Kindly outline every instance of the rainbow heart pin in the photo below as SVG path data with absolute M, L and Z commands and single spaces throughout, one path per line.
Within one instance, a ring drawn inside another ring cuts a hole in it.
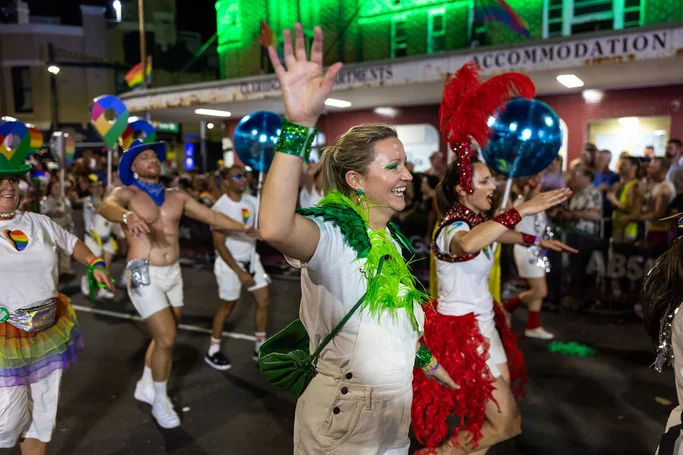
M 29 240 L 25 233 L 20 230 L 16 230 L 12 231 L 6 229 L 4 232 L 6 238 L 12 245 L 16 250 L 20 252 L 24 250 L 28 246 Z
M 245 224 L 249 222 L 250 218 L 250 213 L 248 209 L 244 208 L 242 208 L 242 212 L 243 220 Z

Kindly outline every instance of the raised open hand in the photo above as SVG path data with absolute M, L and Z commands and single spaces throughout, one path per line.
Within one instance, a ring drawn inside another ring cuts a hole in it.
M 527 216 L 534 215 L 564 202 L 571 196 L 572 192 L 568 189 L 559 189 L 541 193 L 516 207 L 521 216 Z
M 269 56 L 279 80 L 285 104 L 285 117 L 291 122 L 308 127 L 314 127 L 324 107 L 324 103 L 332 89 L 337 75 L 342 67 L 342 63 L 338 62 L 328 68 L 326 74 L 323 74 L 323 35 L 320 27 L 315 27 L 314 37 L 310 61 L 306 54 L 304 33 L 300 23 L 296 23 L 295 28 L 296 38 L 295 47 L 293 51 L 291 31 L 287 29 L 284 33 L 284 57 L 287 70 L 283 67 L 275 50 L 272 46 L 268 48 Z

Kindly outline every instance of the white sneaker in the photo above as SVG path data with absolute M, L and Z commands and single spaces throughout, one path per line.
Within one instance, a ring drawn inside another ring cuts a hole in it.
M 153 406 L 154 400 L 154 396 L 155 394 L 153 386 L 150 384 L 148 385 L 144 384 L 139 380 L 136 385 L 135 393 L 134 394 L 134 398 L 139 401 L 146 403 Z
M 547 331 L 542 327 L 538 327 L 534 329 L 530 329 L 525 330 L 525 336 L 527 337 L 547 340 L 555 338 L 553 334 Z
M 115 294 L 107 289 L 99 289 L 96 296 L 97 299 L 105 299 L 109 300 L 114 299 L 115 295 Z
M 89 297 L 89 286 L 88 277 L 84 275 L 81 279 L 81 291 L 84 296 Z
M 156 399 L 152 407 L 152 414 L 159 426 L 165 429 L 172 429 L 180 426 L 180 420 L 178 415 L 175 411 L 169 398 L 167 396 L 157 400 Z

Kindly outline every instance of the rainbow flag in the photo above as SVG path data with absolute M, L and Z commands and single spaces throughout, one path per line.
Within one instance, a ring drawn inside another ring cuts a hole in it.
M 264 20 L 261 20 L 261 24 L 260 43 L 261 47 L 266 49 L 270 46 L 277 47 L 277 39 L 275 35 L 268 25 Z
M 486 23 L 495 22 L 500 22 L 504 24 L 513 31 L 528 38 L 531 36 L 527 24 L 518 13 L 511 8 L 504 0 L 476 0 L 475 3 L 474 13 L 475 23 L 482 22 Z
M 124 79 L 130 88 L 134 88 L 140 86 L 143 82 L 143 78 L 142 63 L 138 63 L 125 75 Z M 151 56 L 147 56 L 146 69 L 146 77 L 148 86 L 151 82 L 152 64 L 152 60 Z

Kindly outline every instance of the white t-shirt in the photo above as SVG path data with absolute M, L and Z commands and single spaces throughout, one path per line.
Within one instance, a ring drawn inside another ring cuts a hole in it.
M 458 316 L 473 313 L 480 322 L 493 321 L 493 298 L 489 290 L 488 281 L 494 262 L 495 250 L 498 244 L 494 244 L 484 248 L 475 258 L 462 262 L 448 262 L 435 258 L 438 284 L 438 312 L 445 315 Z M 458 232 L 471 230 L 469 225 L 463 221 L 456 221 L 441 230 L 436 240 L 437 245 L 440 251 L 453 257 L 449 252 L 450 242 Z
M 112 236 L 113 223 L 108 220 L 98 213 L 94 205 L 93 196 L 89 196 L 84 199 L 83 206 L 83 213 L 86 233 L 96 232 L 102 241 L 105 241 Z
M 388 310 L 379 315 L 379 319 L 360 308 L 347 322 L 339 333 L 320 354 L 319 361 L 340 369 L 347 369 L 353 373 L 353 383 L 373 385 L 400 384 L 411 381 L 417 342 L 423 328 L 424 314 L 419 303 L 415 301 L 413 311 L 418 324 L 416 328 L 408 311 L 396 310 L 394 318 Z M 313 218 L 320 230 L 320 239 L 315 252 L 309 262 L 305 264 L 291 258 L 287 259 L 293 266 L 302 268 L 301 277 L 302 299 L 300 310 L 300 317 L 310 337 L 311 354 L 352 308 L 366 291 L 367 281 L 360 270 L 365 259 L 357 259 L 355 251 L 345 243 L 342 232 L 334 223 L 324 221 L 320 218 Z
M 71 256 L 78 238 L 60 227 L 47 216 L 21 211 L 13 220 L 0 220 L 0 279 L 3 283 L 0 287 L 0 306 L 7 308 L 12 312 L 22 308 L 28 308 L 35 303 L 57 296 L 58 262 L 57 247 Z
M 305 185 L 301 190 L 299 196 L 299 203 L 301 208 L 307 208 L 315 206 L 323 197 L 323 196 L 316 188 L 314 184 L 309 192 Z
M 225 194 L 220 197 L 211 208 L 233 219 L 244 223 L 253 227 L 257 208 L 257 199 L 249 194 L 244 193 L 240 201 L 236 202 L 231 199 Z M 226 236 L 225 245 L 235 259 L 242 262 L 250 260 L 256 240 L 247 236 L 246 234 L 238 232 L 231 232 Z M 216 260 L 227 266 L 218 254 Z

